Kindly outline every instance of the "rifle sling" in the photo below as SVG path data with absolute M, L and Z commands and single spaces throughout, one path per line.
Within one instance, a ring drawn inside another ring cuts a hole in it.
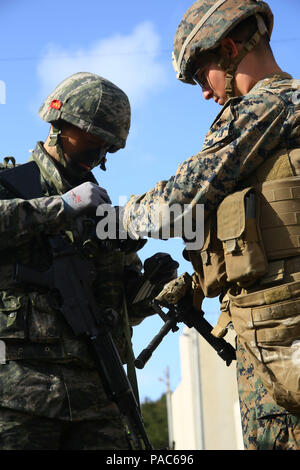
M 137 378 L 136 373 L 136 369 L 134 363 L 135 359 L 132 347 L 131 334 L 130 335 L 129 322 L 128 313 L 125 293 L 123 290 L 123 305 L 124 311 L 123 324 L 125 337 L 127 344 L 128 348 L 127 361 L 127 372 L 128 378 L 130 382 L 138 404 L 140 408 L 140 402 L 138 388 Z

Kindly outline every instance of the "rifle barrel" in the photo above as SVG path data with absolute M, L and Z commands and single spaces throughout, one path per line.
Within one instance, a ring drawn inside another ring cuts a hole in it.
M 171 329 L 173 329 L 176 324 L 173 319 L 171 319 L 166 321 L 166 322 L 160 330 L 158 334 L 154 337 L 148 345 L 139 355 L 135 360 L 135 367 L 142 370 L 151 357 L 154 351 L 159 345 L 162 341 L 164 337 L 168 334 Z

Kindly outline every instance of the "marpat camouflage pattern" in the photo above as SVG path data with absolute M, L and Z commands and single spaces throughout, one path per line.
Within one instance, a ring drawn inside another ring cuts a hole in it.
M 154 210 L 161 205 L 190 204 L 190 211 L 198 204 L 204 204 L 206 214 L 215 211 L 224 198 L 238 188 L 244 178 L 248 177 L 255 169 L 275 153 L 282 149 L 290 149 L 300 147 L 300 136 L 299 132 L 300 118 L 300 102 L 299 97 L 300 81 L 294 80 L 288 74 L 284 74 L 265 79 L 257 83 L 247 95 L 229 99 L 215 120 L 206 136 L 201 152 L 183 162 L 178 168 L 177 173 L 168 180 L 157 183 L 155 187 L 141 196 L 132 196 L 125 207 L 124 218 L 124 226 L 134 237 L 151 235 L 151 231 L 160 232 Z

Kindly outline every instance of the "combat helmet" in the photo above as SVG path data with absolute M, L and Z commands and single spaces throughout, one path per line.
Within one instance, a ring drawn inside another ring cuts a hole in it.
M 86 72 L 79 72 L 67 78 L 58 85 L 41 106 L 39 110 L 39 114 L 42 119 L 49 123 L 54 123 L 54 129 L 53 140 L 55 141 L 59 132 L 59 122 L 63 120 L 85 131 L 101 138 L 111 145 L 107 150 L 112 153 L 126 146 L 126 140 L 129 132 L 131 115 L 130 104 L 127 95 L 118 87 L 106 79 L 94 74 Z
M 197 0 L 186 12 L 177 29 L 174 40 L 173 64 L 178 79 L 186 83 L 194 85 L 193 74 L 193 60 L 202 53 L 211 51 L 219 46 L 224 38 L 242 21 L 252 16 L 257 17 L 257 31 L 244 46 L 238 56 L 229 63 L 222 63 L 218 64 L 226 71 L 226 90 L 228 96 L 233 96 L 233 81 L 236 69 L 239 63 L 248 52 L 250 52 L 266 33 L 271 37 L 273 26 L 273 15 L 271 10 L 267 3 L 259 0 Z

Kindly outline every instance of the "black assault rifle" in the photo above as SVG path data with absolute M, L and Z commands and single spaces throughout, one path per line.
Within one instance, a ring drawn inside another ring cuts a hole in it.
M 162 341 L 165 336 L 171 331 L 178 331 L 177 323 L 182 322 L 190 328 L 194 327 L 198 332 L 215 350 L 220 357 L 225 361 L 228 367 L 236 357 L 235 350 L 232 345 L 222 338 L 216 337 L 211 333 L 213 328 L 211 324 L 203 317 L 203 313 L 196 309 L 193 305 L 192 297 L 189 292 L 189 288 L 191 285 L 191 276 L 187 273 L 183 273 L 179 278 L 168 283 L 159 295 L 154 301 L 153 307 L 165 323 L 159 332 L 135 360 L 135 365 L 138 369 L 142 369 L 151 357 L 153 353 Z M 162 307 L 168 307 L 168 314 L 163 311 Z
M 15 273 L 16 281 L 43 286 L 58 292 L 60 296 L 60 304 L 59 309 L 76 336 L 85 338 L 91 348 L 102 383 L 108 398 L 116 403 L 127 424 L 131 438 L 137 448 L 143 450 L 143 443 L 146 450 L 151 450 L 152 446 L 148 438 L 141 415 L 139 405 L 123 367 L 122 362 L 111 335 L 110 328 L 111 322 L 110 311 L 100 311 L 92 290 L 92 284 L 95 272 L 93 263 L 88 259 L 63 235 L 47 236 L 52 253 L 53 261 L 49 270 L 41 272 L 24 265 L 17 264 Z M 26 199 L 36 198 L 44 196 L 40 183 L 40 174 L 34 161 L 12 169 L 0 171 L 0 183 L 17 196 Z M 28 169 L 31 177 L 28 179 Z M 36 188 L 31 193 L 30 188 Z

